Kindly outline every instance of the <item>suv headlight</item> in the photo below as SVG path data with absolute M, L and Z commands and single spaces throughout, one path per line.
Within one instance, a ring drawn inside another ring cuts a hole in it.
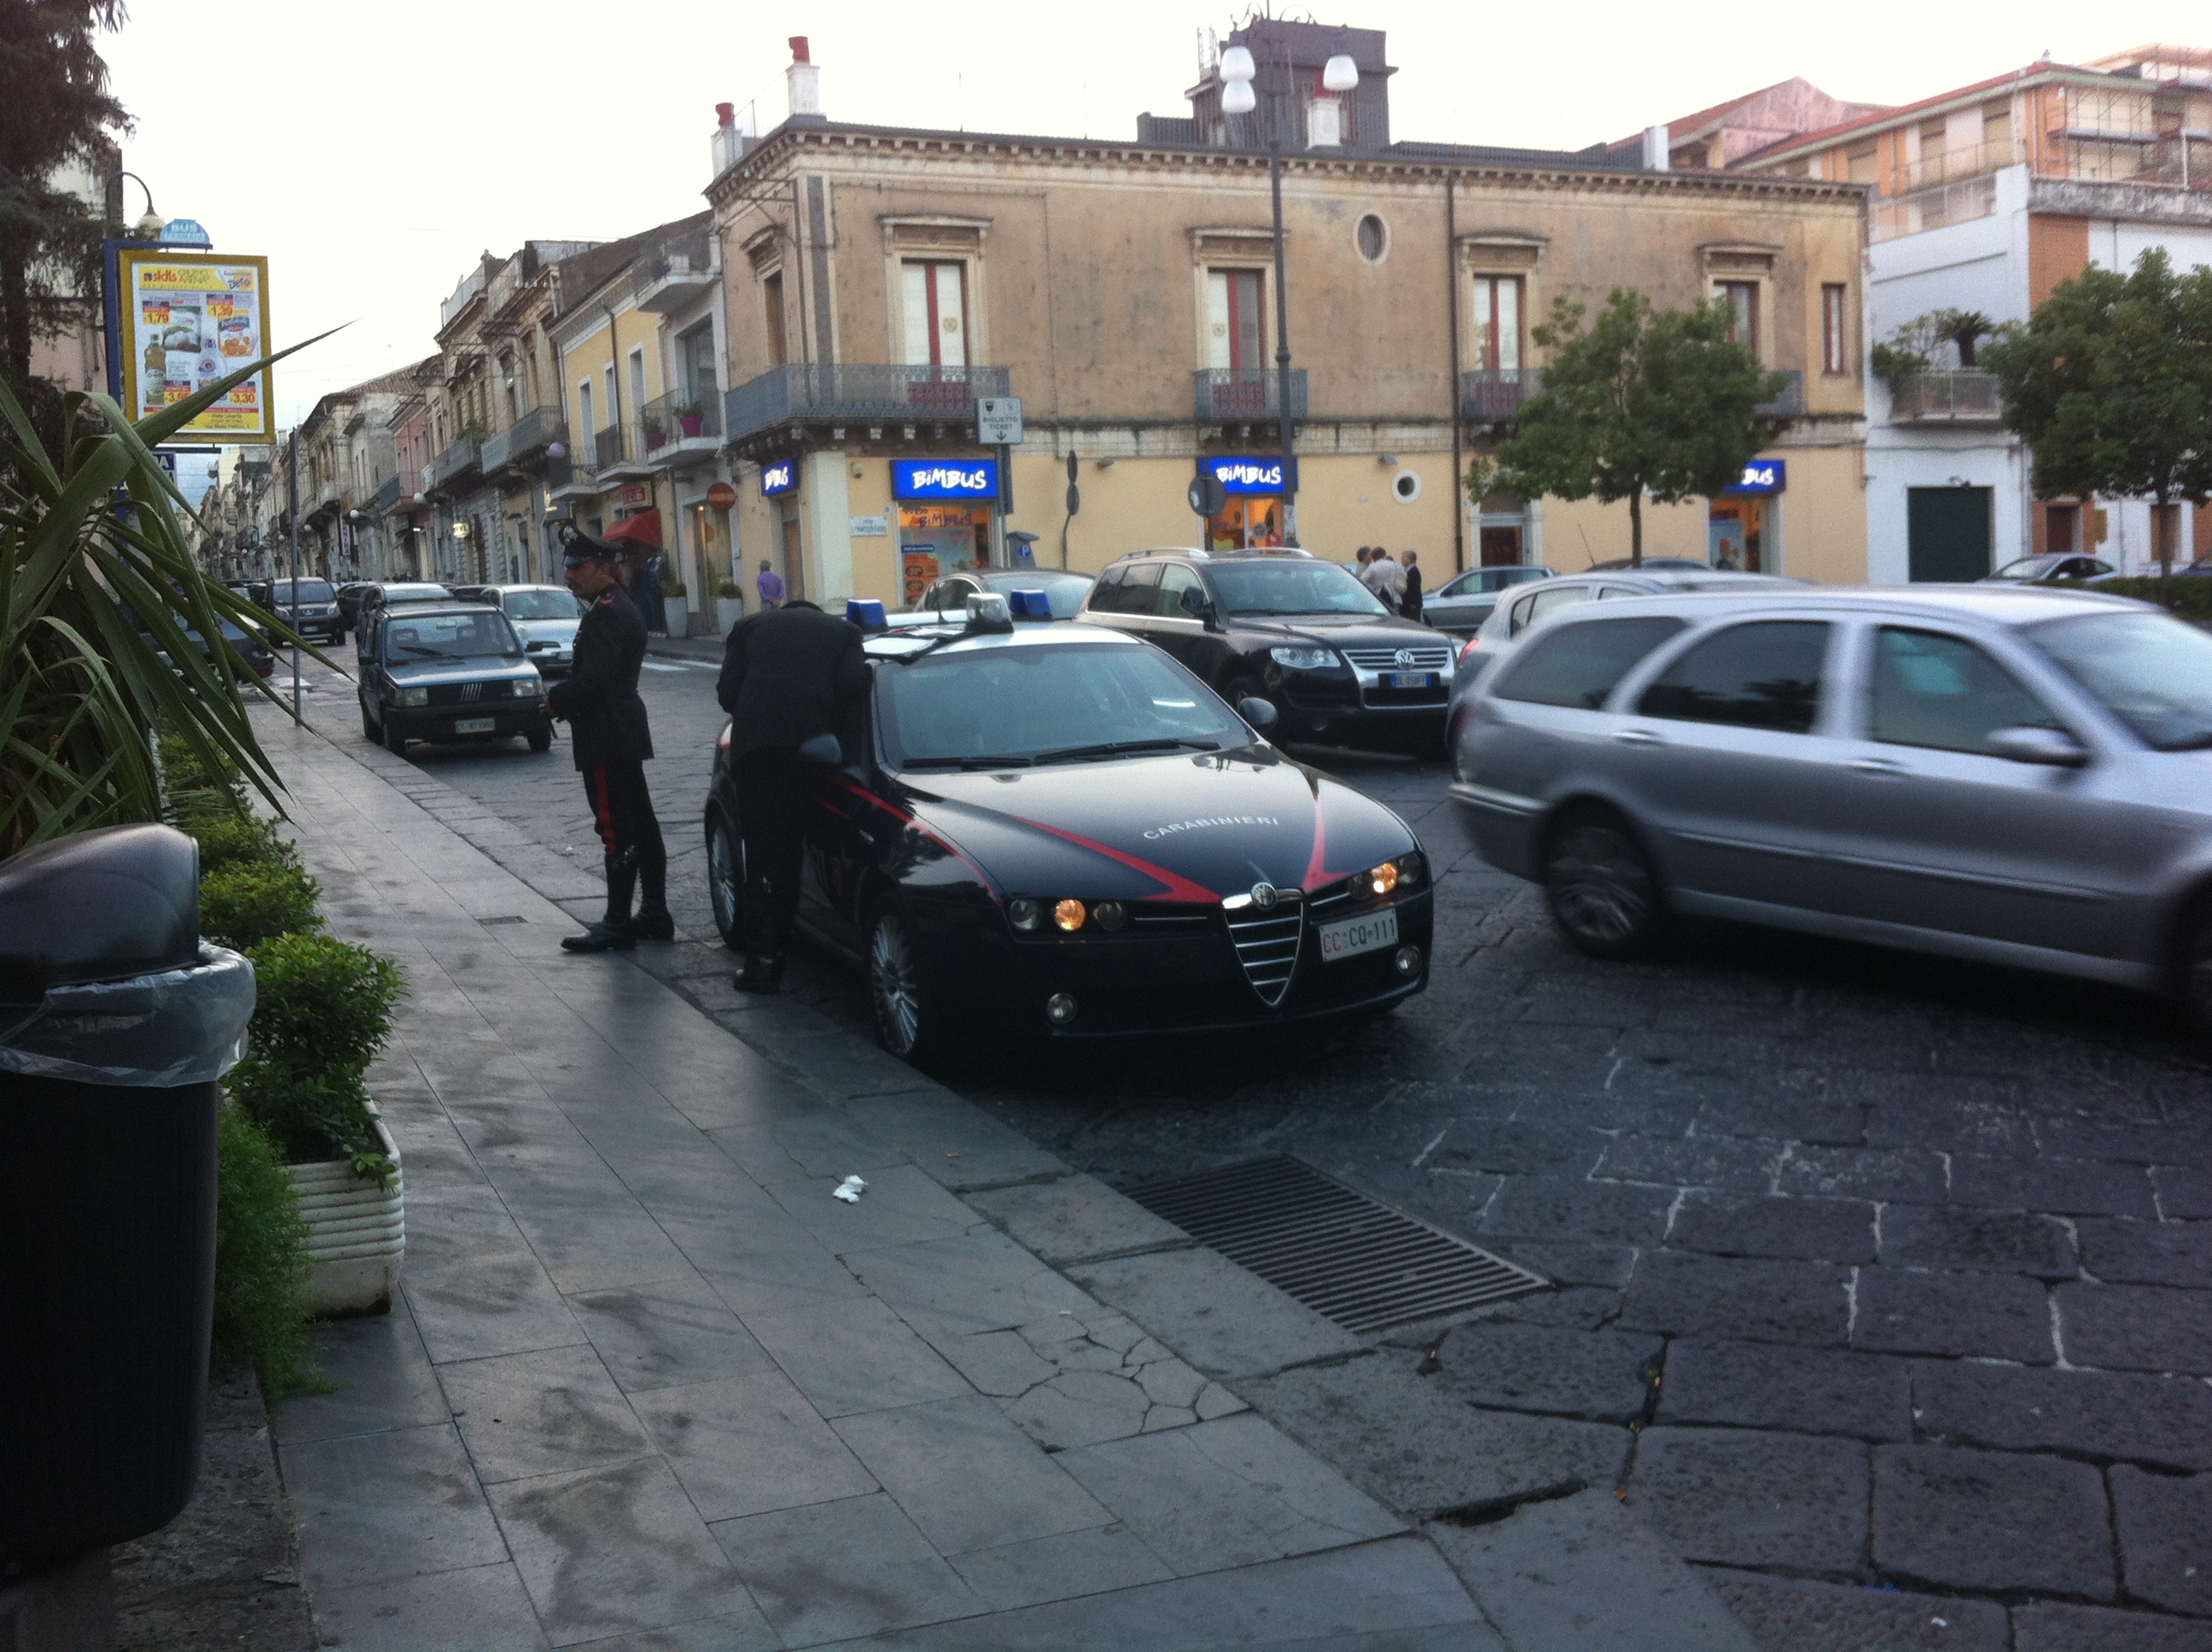
M 1274 647 L 1269 650 L 1271 658 L 1279 665 L 1291 670 L 1315 671 L 1329 669 L 1336 664 L 1336 653 L 1328 648 L 1297 647 Z
M 404 707 L 422 707 L 428 704 L 428 692 L 426 687 L 401 688 L 398 694 L 397 703 Z

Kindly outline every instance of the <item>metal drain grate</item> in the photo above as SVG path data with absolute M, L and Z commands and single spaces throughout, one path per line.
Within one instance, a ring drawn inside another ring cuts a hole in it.
M 1317 1312 L 1358 1333 L 1364 1334 L 1547 1289 L 1547 1281 L 1455 1236 L 1384 1205 L 1288 1156 L 1276 1156 L 1130 1187 L 1127 1196 Z

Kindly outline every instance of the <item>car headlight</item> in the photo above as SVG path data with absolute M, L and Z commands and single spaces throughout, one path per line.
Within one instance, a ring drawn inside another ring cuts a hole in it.
M 429 700 L 428 688 L 400 688 L 398 695 L 398 704 L 406 707 L 426 707 Z
M 1269 651 L 1271 658 L 1279 665 L 1291 670 L 1318 671 L 1329 669 L 1336 664 L 1336 654 L 1328 648 L 1290 646 L 1272 647 Z
M 1382 896 L 1393 893 L 1401 880 L 1401 871 L 1399 862 L 1394 860 L 1382 863 L 1362 875 L 1362 880 L 1373 895 Z
M 1102 928 L 1110 932 L 1118 932 L 1126 926 L 1128 921 L 1127 908 L 1121 902 L 1110 900 L 1098 902 L 1093 909 L 1094 920 Z
M 1060 900 L 1054 908 L 1054 920 L 1058 927 L 1064 932 L 1072 932 L 1082 926 L 1086 915 L 1086 908 L 1082 902 L 1072 898 Z
M 1009 902 L 1007 908 L 1009 920 L 1018 931 L 1035 932 L 1042 921 L 1042 908 L 1040 902 L 1028 897 L 1019 897 Z
M 510 691 L 515 698 L 538 698 L 542 693 L 542 681 L 533 674 L 530 677 L 514 679 L 511 682 Z

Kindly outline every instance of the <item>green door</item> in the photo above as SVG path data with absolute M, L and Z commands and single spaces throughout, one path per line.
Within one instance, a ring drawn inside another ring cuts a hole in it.
M 1908 544 L 1910 579 L 1914 582 L 1969 582 L 1983 579 L 1991 571 L 1991 489 L 1974 487 L 1908 488 Z

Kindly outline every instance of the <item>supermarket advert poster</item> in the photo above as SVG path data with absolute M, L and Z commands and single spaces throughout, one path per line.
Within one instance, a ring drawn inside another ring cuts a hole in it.
M 190 397 L 269 352 L 266 257 L 186 252 L 150 248 L 125 250 L 118 256 L 122 340 L 119 355 L 124 404 L 135 421 Z M 269 444 L 276 439 L 268 372 L 240 384 L 180 430 L 177 435 L 219 443 Z

